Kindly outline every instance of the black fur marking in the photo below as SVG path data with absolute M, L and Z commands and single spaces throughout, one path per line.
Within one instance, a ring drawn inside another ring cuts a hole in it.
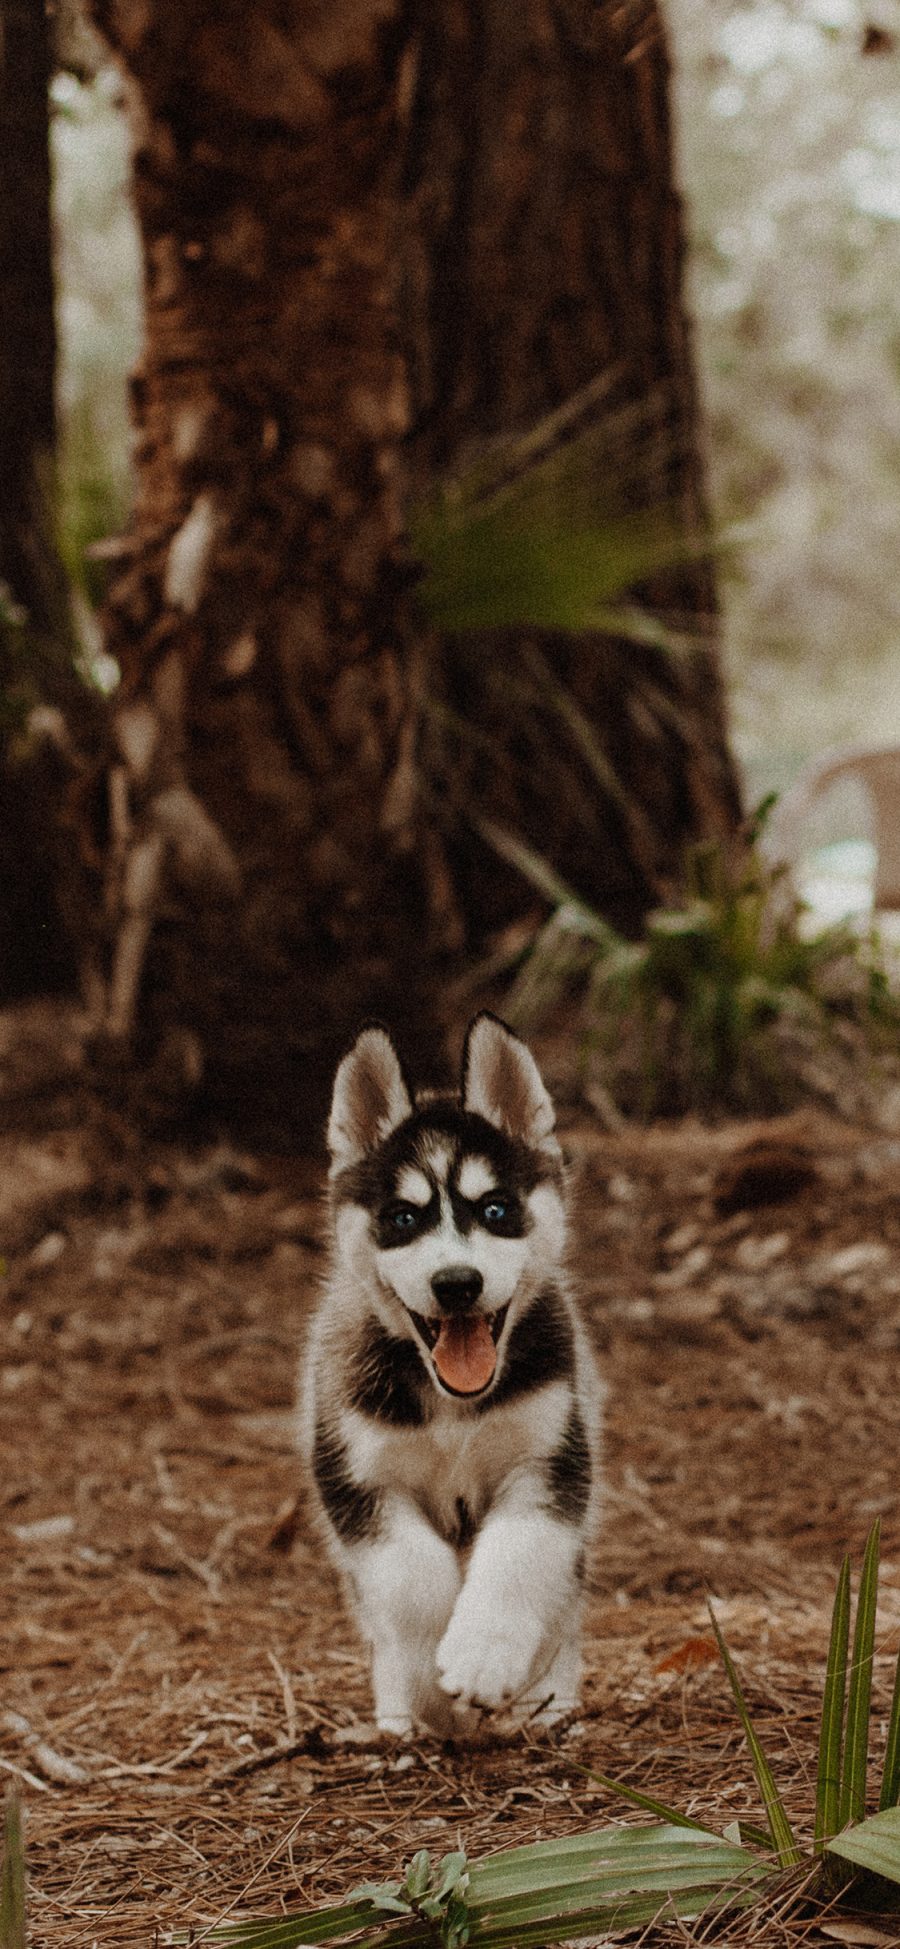
M 467 1549 L 473 1541 L 477 1526 L 476 1521 L 463 1497 L 458 1497 L 456 1504 L 456 1516 L 457 1520 L 455 1530 L 451 1540 L 458 1549 Z
M 406 1164 L 428 1169 L 423 1159 L 432 1135 L 449 1139 L 453 1158 L 450 1175 L 453 1182 L 466 1156 L 484 1157 L 500 1186 L 524 1200 L 539 1182 L 559 1182 L 562 1173 L 559 1161 L 505 1134 L 479 1114 L 462 1110 L 456 1100 L 436 1098 L 421 1106 L 389 1135 L 382 1146 L 335 1177 L 334 1194 L 337 1201 L 358 1204 L 376 1215 L 396 1199 L 396 1180 Z
M 420 1356 L 412 1342 L 391 1335 L 373 1315 L 366 1322 L 361 1338 L 357 1369 L 350 1397 L 351 1405 L 375 1419 L 396 1427 L 419 1427 L 426 1421 L 429 1386 Z
M 556 1289 L 550 1288 L 537 1297 L 528 1311 L 516 1323 L 512 1329 L 499 1380 L 480 1406 L 484 1409 L 515 1398 L 562 1378 L 572 1378 L 574 1362 L 574 1344 L 571 1324 L 565 1307 Z
M 584 1423 L 577 1404 L 573 1404 L 560 1447 L 547 1463 L 547 1480 L 550 1493 L 549 1511 L 563 1522 L 577 1524 L 582 1520 L 588 1506 L 591 1484 L 591 1456 Z
M 408 1244 L 439 1225 L 441 1214 L 440 1196 L 435 1189 L 427 1206 L 417 1207 L 403 1200 L 392 1199 L 376 1216 L 374 1230 L 378 1246 L 383 1249 L 397 1248 Z M 396 1222 L 398 1212 L 415 1214 L 413 1221 L 399 1228 Z
M 508 1192 L 501 1186 L 473 1201 L 465 1199 L 459 1191 L 454 1180 L 449 1189 L 455 1224 L 461 1235 L 467 1236 L 474 1226 L 479 1224 L 492 1235 L 510 1238 L 523 1236 L 531 1228 L 528 1215 L 521 1201 L 514 1192 Z M 493 1205 L 506 1206 L 503 1218 L 493 1218 L 489 1223 L 484 1213 Z M 464 1160 L 458 1160 L 458 1169 Z
M 313 1457 L 313 1471 L 325 1511 L 338 1535 L 346 1542 L 357 1542 L 373 1535 L 377 1529 L 380 1499 L 376 1491 L 363 1488 L 353 1481 L 349 1471 L 346 1450 L 332 1430 L 320 1422 L 316 1429 Z

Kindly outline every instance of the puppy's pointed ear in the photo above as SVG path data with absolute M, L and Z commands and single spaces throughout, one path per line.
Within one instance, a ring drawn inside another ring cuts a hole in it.
M 357 1163 L 377 1146 L 411 1113 L 413 1105 L 392 1040 L 384 1028 L 372 1026 L 364 1029 L 340 1064 L 336 1074 L 327 1131 L 327 1140 L 332 1160 L 332 1175 Z
M 463 1057 L 462 1097 L 464 1110 L 476 1112 L 510 1136 L 537 1148 L 559 1149 L 554 1135 L 555 1115 L 553 1106 L 536 1064 L 525 1044 L 495 1017 L 486 1011 L 475 1018 L 467 1034 Z

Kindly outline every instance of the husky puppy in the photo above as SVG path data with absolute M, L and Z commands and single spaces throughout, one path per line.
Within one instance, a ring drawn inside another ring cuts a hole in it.
M 476 1708 L 515 1708 L 520 1715 L 557 1717 L 575 1706 L 579 1686 L 580 1588 L 595 1509 L 599 1388 L 588 1343 L 566 1284 L 563 1170 L 552 1105 L 531 1053 L 498 1019 L 484 1012 L 469 1026 L 459 1095 L 411 1094 L 390 1036 L 382 1027 L 366 1027 L 338 1067 L 328 1127 L 333 1245 L 329 1279 L 312 1328 L 305 1373 L 305 1441 L 327 1535 L 362 1630 L 371 1643 L 376 1722 L 385 1732 L 468 1730 L 477 1720 Z

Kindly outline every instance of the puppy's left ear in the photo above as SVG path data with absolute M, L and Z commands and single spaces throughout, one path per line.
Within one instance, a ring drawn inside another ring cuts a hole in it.
M 462 1088 L 463 1108 L 481 1115 L 507 1135 L 532 1146 L 557 1151 L 559 1146 L 554 1134 L 555 1116 L 553 1106 L 535 1061 L 525 1044 L 496 1017 L 486 1011 L 475 1018 L 468 1030 L 463 1055 Z
M 387 1031 L 379 1026 L 369 1026 L 362 1031 L 339 1065 L 336 1074 L 327 1131 L 327 1140 L 332 1160 L 332 1175 L 358 1163 L 381 1143 L 412 1111 L 412 1102 L 393 1043 Z

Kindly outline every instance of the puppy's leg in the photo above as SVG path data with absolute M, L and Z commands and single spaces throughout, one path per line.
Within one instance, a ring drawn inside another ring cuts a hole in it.
M 347 1551 L 346 1560 L 356 1598 L 360 1620 L 372 1646 L 372 1668 L 376 1721 L 382 1731 L 407 1734 L 418 1721 L 442 1733 L 453 1729 L 454 1712 L 446 1693 L 439 1690 L 436 1666 L 436 1650 L 460 1593 L 461 1571 L 454 1551 L 431 1527 L 413 1504 L 400 1497 L 389 1497 L 381 1506 L 378 1536 Z
M 549 1666 L 532 1677 L 520 1702 L 523 1708 L 527 1708 L 527 1716 L 542 1725 L 551 1725 L 576 1709 L 579 1699 L 582 1665 L 580 1645 L 580 1618 L 575 1622 L 567 1620 L 567 1634 L 553 1655 Z
M 519 1483 L 515 1493 L 489 1515 L 476 1540 L 466 1579 L 436 1654 L 441 1687 L 463 1705 L 499 1706 L 519 1698 L 546 1672 L 547 1682 L 533 1685 L 535 1704 L 550 1691 L 550 1674 L 566 1695 L 564 1710 L 571 1710 L 577 1695 L 577 1652 L 572 1622 L 581 1611 L 577 1568 L 583 1542 L 579 1528 L 546 1512 L 543 1485 Z

